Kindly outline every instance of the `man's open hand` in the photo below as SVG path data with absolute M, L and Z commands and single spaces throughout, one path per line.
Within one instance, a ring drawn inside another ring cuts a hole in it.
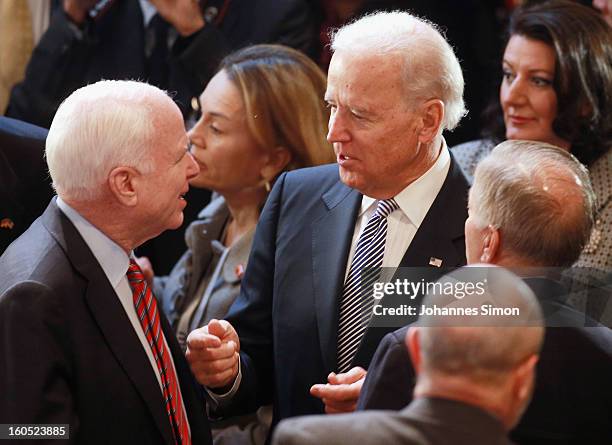
M 325 403 L 325 412 L 329 414 L 352 412 L 356 409 L 357 402 L 367 371 L 360 367 L 354 367 L 347 372 L 338 374 L 332 372 L 328 375 L 328 384 L 316 384 L 312 386 L 310 391 L 311 395 L 319 398 Z

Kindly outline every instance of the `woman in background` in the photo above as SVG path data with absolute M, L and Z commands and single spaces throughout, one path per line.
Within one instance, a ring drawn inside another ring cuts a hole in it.
M 219 72 L 213 77 L 200 97 L 201 117 L 189 133 L 192 155 L 200 167 L 200 174 L 190 182 L 192 186 L 211 189 L 218 194 L 186 231 L 186 242 L 188 249 L 167 277 L 155 277 L 153 288 L 184 350 L 188 333 L 208 323 L 212 318 L 223 318 L 239 293 L 241 279 L 246 267 L 258 218 L 274 180 L 282 171 L 334 162 L 335 157 L 326 137 L 328 111 L 323 100 L 326 84 L 325 76 L 315 63 L 298 51 L 278 45 L 256 45 L 231 54 L 223 60 Z M 264 407 L 256 416 L 231 423 L 230 428 L 215 431 L 215 443 L 264 443 L 272 411 Z
M 523 139 L 547 142 L 568 150 L 588 167 L 593 187 L 598 199 L 597 213 L 591 238 L 575 266 L 597 269 L 605 273 L 612 273 L 612 118 L 612 29 L 596 11 L 571 1 L 550 1 L 516 10 L 509 22 L 509 36 L 502 62 L 503 76 L 499 92 L 499 101 L 494 109 L 492 124 L 484 133 L 485 139 L 469 142 L 455 147 L 452 152 L 468 177 L 472 178 L 477 163 L 490 152 L 497 143 L 505 139 Z

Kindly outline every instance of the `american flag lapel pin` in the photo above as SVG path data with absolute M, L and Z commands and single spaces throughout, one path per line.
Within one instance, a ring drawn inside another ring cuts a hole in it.
M 430 257 L 429 264 L 429 265 L 440 268 L 442 264 L 442 259 L 437 258 L 433 257 Z

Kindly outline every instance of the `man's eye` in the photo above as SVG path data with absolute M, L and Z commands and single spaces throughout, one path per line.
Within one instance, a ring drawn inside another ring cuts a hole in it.
M 355 111 L 351 111 L 351 115 L 355 118 L 359 120 L 364 120 L 366 119 L 365 116 Z

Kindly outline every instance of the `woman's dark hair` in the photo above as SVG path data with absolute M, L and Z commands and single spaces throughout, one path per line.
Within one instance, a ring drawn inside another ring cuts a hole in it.
M 571 142 L 571 152 L 584 164 L 589 165 L 612 146 L 612 29 L 597 12 L 590 8 L 571 1 L 554 0 L 517 9 L 511 16 L 507 36 L 507 40 L 514 35 L 518 35 L 546 43 L 554 50 L 556 63 L 553 86 L 557 96 L 557 115 L 553 123 L 554 134 Z M 487 112 L 489 125 L 483 132 L 484 136 L 499 140 L 505 139 L 505 130 L 501 105 L 498 98 Z

